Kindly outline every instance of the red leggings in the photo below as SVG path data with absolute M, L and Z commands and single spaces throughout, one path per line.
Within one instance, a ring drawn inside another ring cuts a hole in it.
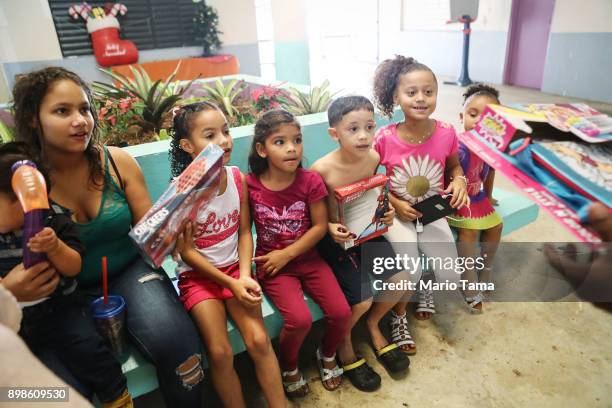
M 260 278 L 260 282 L 267 295 L 273 302 L 283 316 L 284 322 L 279 341 L 280 349 L 280 367 L 285 371 L 290 371 L 297 368 L 299 350 L 312 325 L 312 317 L 303 295 L 303 288 L 323 311 L 327 326 L 327 330 L 322 342 L 321 351 L 325 357 L 333 356 L 338 346 L 348 333 L 350 328 L 351 310 L 329 266 L 315 252 L 312 256 L 308 256 L 307 261 L 290 263 L 272 278 Z

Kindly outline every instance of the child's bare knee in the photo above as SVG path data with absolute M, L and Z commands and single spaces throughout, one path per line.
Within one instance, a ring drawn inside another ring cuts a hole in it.
M 207 352 L 208 357 L 212 365 L 220 367 L 224 366 L 228 364 L 233 364 L 233 352 L 230 344 L 225 345 L 221 344 L 219 345 L 209 346 Z
M 264 330 L 258 330 L 245 338 L 245 343 L 248 350 L 250 354 L 262 355 L 268 353 L 271 349 L 270 340 L 267 334 Z

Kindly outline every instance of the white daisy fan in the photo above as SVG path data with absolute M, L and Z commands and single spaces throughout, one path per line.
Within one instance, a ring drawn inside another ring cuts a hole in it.
M 442 191 L 443 175 L 442 165 L 427 155 L 424 157 L 420 156 L 414 157 L 412 156 L 407 159 L 402 159 L 403 167 L 397 165 L 393 169 L 393 173 L 390 178 L 391 182 L 391 189 L 398 197 L 408 201 L 412 204 L 420 202 Z

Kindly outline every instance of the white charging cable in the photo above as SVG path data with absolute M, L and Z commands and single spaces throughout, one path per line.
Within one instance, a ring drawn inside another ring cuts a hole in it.
M 447 218 L 454 221 L 460 222 L 462 220 L 459 220 L 455 218 L 449 216 L 445 217 Z M 469 218 L 472 218 L 471 210 L 469 205 L 466 205 L 467 208 L 469 213 Z M 451 196 L 453 196 L 453 194 L 445 194 L 447 195 L 442 195 L 442 198 L 446 199 L 446 197 Z

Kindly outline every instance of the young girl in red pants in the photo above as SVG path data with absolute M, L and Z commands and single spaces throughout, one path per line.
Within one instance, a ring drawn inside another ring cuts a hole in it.
M 282 314 L 284 322 L 279 341 L 280 349 L 280 362 L 285 390 L 289 396 L 304 396 L 310 391 L 298 368 L 298 352 L 311 326 L 312 317 L 303 296 L 304 289 L 323 310 L 327 325 L 327 331 L 317 352 L 317 359 L 324 387 L 331 391 L 340 385 L 342 372 L 335 360 L 336 349 L 348 332 L 350 325 L 351 311 L 331 269 L 320 257 L 314 247 L 327 231 L 326 188 L 319 174 L 301 168 L 303 148 L 300 125 L 290 113 L 283 110 L 272 110 L 264 114 L 255 125 L 255 133 L 249 158 L 250 173 L 247 177 L 249 202 L 257 233 L 256 262 L 258 279 L 266 293 Z

